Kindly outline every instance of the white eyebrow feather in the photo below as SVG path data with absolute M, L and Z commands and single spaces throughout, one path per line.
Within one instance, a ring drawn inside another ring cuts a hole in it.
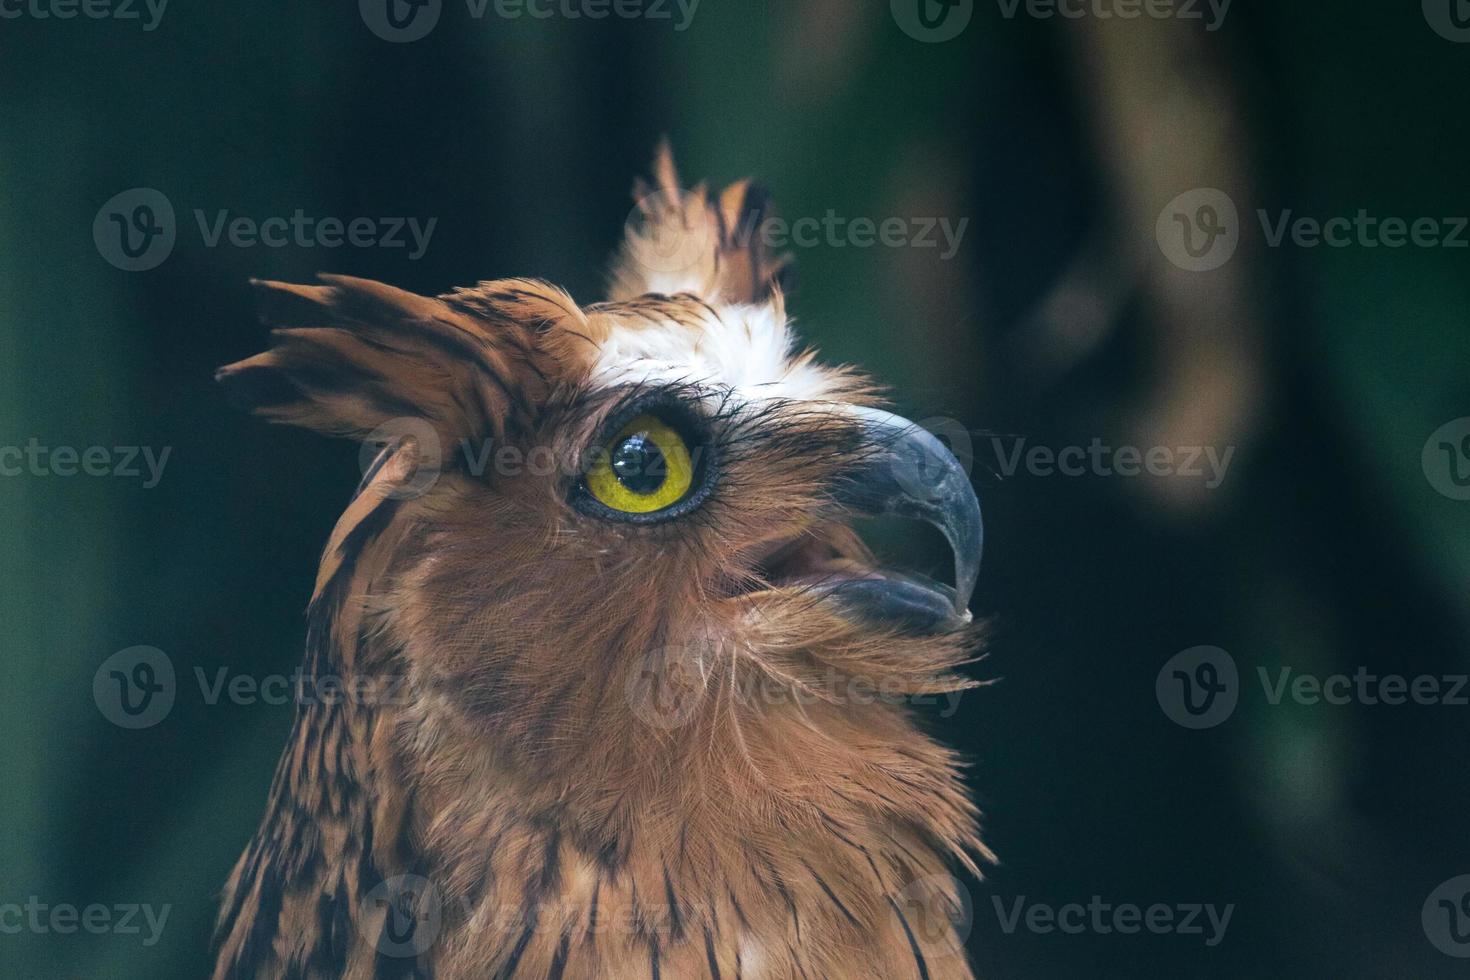
M 666 382 L 725 387 L 746 400 L 771 399 L 820 400 L 831 397 L 838 388 L 830 374 L 818 366 L 793 357 L 794 338 L 784 315 L 770 306 L 741 305 L 723 307 L 717 316 L 712 310 L 695 320 L 669 320 L 621 322 L 614 325 L 601 346 L 588 380 L 595 387 Z

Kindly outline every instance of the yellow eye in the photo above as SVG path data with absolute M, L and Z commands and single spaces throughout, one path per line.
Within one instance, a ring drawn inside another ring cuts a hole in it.
M 611 510 L 629 514 L 650 514 L 671 507 L 686 498 L 694 482 L 694 462 L 685 440 L 678 432 L 656 416 L 644 413 L 627 423 L 603 446 L 586 477 L 586 488 L 594 499 Z

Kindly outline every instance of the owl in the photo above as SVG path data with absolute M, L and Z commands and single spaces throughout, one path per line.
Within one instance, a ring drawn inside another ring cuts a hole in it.
M 272 347 L 217 372 L 230 398 L 266 419 L 360 442 L 371 465 L 327 542 L 308 609 L 305 667 L 294 722 L 259 829 L 228 878 L 220 918 L 216 980 L 231 978 L 696 978 L 965 978 L 965 890 L 955 878 L 989 859 L 955 754 L 924 733 L 914 701 L 974 686 L 956 668 L 976 655 L 984 633 L 968 611 L 982 548 L 981 510 L 964 468 L 934 434 L 883 409 L 876 385 L 855 369 L 827 366 L 796 343 L 784 303 L 785 261 L 766 244 L 767 199 L 753 184 L 684 191 L 667 149 L 660 150 L 615 260 L 608 300 L 584 306 L 542 280 L 501 279 L 429 298 L 363 279 L 325 275 L 312 284 L 254 283 Z M 929 522 L 947 538 L 955 560 L 953 586 L 880 565 L 853 526 L 877 515 Z

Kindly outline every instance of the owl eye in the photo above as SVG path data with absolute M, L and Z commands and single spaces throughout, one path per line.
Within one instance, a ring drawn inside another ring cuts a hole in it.
M 584 495 L 594 504 L 589 509 L 600 516 L 629 520 L 661 518 L 684 512 L 687 508 L 677 508 L 699 494 L 701 477 L 697 453 L 686 436 L 687 426 L 672 424 L 660 415 L 645 412 L 620 425 L 594 455 L 593 462 L 583 481 Z

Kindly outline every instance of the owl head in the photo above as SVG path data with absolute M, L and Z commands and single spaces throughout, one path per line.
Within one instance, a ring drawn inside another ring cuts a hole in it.
M 460 753 L 454 779 L 477 770 L 534 775 L 550 794 L 581 794 L 596 810 L 618 795 L 653 798 L 684 781 L 758 788 L 765 807 L 798 807 L 837 773 L 857 777 L 904 752 L 930 753 L 938 781 L 954 769 L 943 749 L 912 745 L 908 698 L 969 687 L 951 668 L 974 653 L 978 638 L 968 610 L 983 543 L 980 508 L 963 467 L 935 435 L 882 409 L 873 383 L 853 369 L 824 365 L 795 339 L 781 290 L 786 264 L 764 244 L 765 197 L 747 182 L 718 193 L 682 190 L 666 150 L 638 196 L 606 301 L 583 305 L 545 281 L 506 278 L 428 298 L 362 279 L 325 275 L 316 284 L 255 283 L 275 346 L 218 372 L 231 396 L 265 418 L 365 443 L 368 474 L 329 542 L 317 583 L 315 628 L 331 660 L 358 674 L 402 679 L 393 736 L 411 747 L 449 746 Z M 852 526 L 863 516 L 905 517 L 937 526 L 955 554 L 953 585 L 879 565 Z M 965 837 L 968 805 L 952 793 L 934 818 Z

